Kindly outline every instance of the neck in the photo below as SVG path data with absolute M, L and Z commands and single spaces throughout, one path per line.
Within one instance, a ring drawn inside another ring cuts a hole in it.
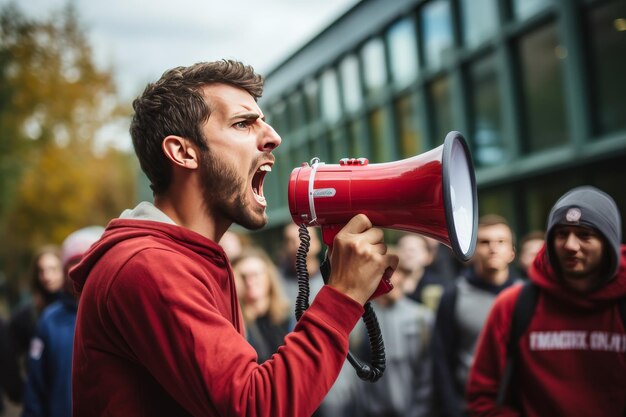
M 217 216 L 213 215 L 210 209 L 205 203 L 200 191 L 202 188 L 195 188 L 191 182 L 186 182 L 179 181 L 178 184 L 172 184 L 167 192 L 154 196 L 154 205 L 168 216 L 178 225 L 198 233 L 217 243 L 231 224 L 230 222 L 219 222 Z
M 598 275 L 594 275 L 586 277 L 574 276 L 568 275 L 564 275 L 563 279 L 565 283 L 568 287 L 576 292 L 581 293 L 589 293 L 593 291 L 599 287 L 600 280 Z
M 269 310 L 270 302 L 269 298 L 263 298 L 259 299 L 246 302 L 246 309 L 247 315 L 250 320 L 255 320 L 259 317 L 264 316 Z
M 501 285 L 505 283 L 509 277 L 509 270 L 508 268 L 501 270 L 489 269 L 485 269 L 481 270 L 478 266 L 476 270 L 478 276 L 484 281 L 497 286 Z

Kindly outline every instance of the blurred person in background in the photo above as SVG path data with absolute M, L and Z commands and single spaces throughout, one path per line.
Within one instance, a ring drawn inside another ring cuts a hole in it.
M 477 416 L 513 416 L 624 417 L 626 413 L 626 248 L 621 243 L 621 215 L 615 202 L 609 195 L 594 187 L 582 186 L 568 191 L 555 203 L 548 216 L 545 243 L 529 270 L 530 282 L 506 290 L 496 300 L 481 337 L 468 385 L 468 401 L 471 414 Z M 525 327 L 512 336 L 513 321 L 527 323 Z M 518 303 L 523 303 L 524 316 L 518 314 Z M 528 289 L 534 289 L 534 297 L 527 298 Z
M 294 223 L 287 223 L 283 229 L 283 239 L 282 250 L 280 254 L 281 261 L 279 270 L 286 294 L 292 306 L 295 306 L 295 302 L 298 294 L 298 278 L 296 272 L 296 255 L 300 245 L 299 226 Z M 322 249 L 322 244 L 318 236 L 316 228 L 308 228 L 310 239 L 310 244 L 306 259 L 307 266 L 307 270 L 309 274 L 310 300 L 312 300 L 325 283 L 320 272 L 320 261 L 319 256 Z
M 425 267 L 427 272 L 439 277 L 450 282 L 454 281 L 462 270 L 467 266 L 455 257 L 451 248 L 433 238 L 424 235 L 431 254 L 432 262 Z
M 408 233 L 399 238 L 397 244 L 397 248 L 399 259 L 399 267 L 409 272 L 409 275 L 403 281 L 403 288 L 408 297 L 420 303 L 434 311 L 436 311 L 440 299 L 448 282 L 427 269 L 427 266 L 431 264 L 433 260 L 433 254 L 429 248 L 427 240 L 424 236 L 412 233 Z
M 545 234 L 543 231 L 535 230 L 537 231 L 532 231 L 523 236 L 519 244 L 518 256 L 517 263 L 520 269 L 523 278 L 528 279 L 528 271 L 540 249 L 543 247 Z
M 7 384 L 7 375 L 6 371 L 8 366 L 7 361 L 9 356 L 8 345 L 8 335 L 7 326 L 5 322 L 1 316 L 0 318 L 0 385 L 0 417 L 4 414 L 5 407 L 4 398 L 4 388 Z
M 11 317 L 8 327 L 8 367 L 10 374 L 18 378 L 12 377 L 5 388 L 11 399 L 20 403 L 23 395 L 23 376 L 26 372 L 27 353 L 32 339 L 34 337 L 37 321 L 42 311 L 49 305 L 57 300 L 64 284 L 63 272 L 60 251 L 57 246 L 47 245 L 40 248 L 35 254 L 31 264 L 31 275 L 30 282 L 31 296 L 29 300 L 16 308 Z
M 277 269 L 269 257 L 262 249 L 255 247 L 249 247 L 242 250 L 238 257 L 233 259 L 232 264 L 245 325 L 247 338 L 258 354 L 258 362 L 262 363 L 270 358 L 284 342 L 285 336 L 292 330 L 295 323 L 295 318 L 291 311 L 289 301 L 284 294 Z
M 236 231 L 231 230 L 227 230 L 222 237 L 219 242 L 219 244 L 223 249 L 227 256 L 231 261 L 239 256 L 243 250 L 251 244 L 248 236 Z
M 434 322 L 434 315 L 432 311 L 419 303 L 407 297 L 403 289 L 403 283 L 412 275 L 410 270 L 398 267 L 394 272 L 390 279 L 394 287 L 390 292 L 375 299 L 372 304 L 378 320 L 385 345 L 386 363 L 385 374 L 375 383 L 358 381 L 358 397 L 356 414 L 349 414 L 361 417 L 432 417 L 432 361 L 430 351 L 431 334 Z M 358 356 L 369 361 L 369 344 L 364 326 L 356 327 L 362 330 L 360 347 Z
M 63 287 L 57 300 L 44 309 L 37 324 L 35 335 L 30 344 L 28 364 L 28 371 L 24 393 L 24 404 L 22 417 L 72 417 L 71 390 L 72 354 L 77 308 L 77 301 L 72 290 L 68 274 L 71 267 L 79 262 L 83 255 L 102 235 L 104 228 L 99 226 L 90 226 L 76 231 L 69 235 L 62 244 L 61 257 L 64 276 Z
M 513 234 L 505 218 L 497 215 L 485 215 L 478 220 L 476 248 L 469 267 L 453 286 L 447 288 L 442 297 L 437 312 L 432 344 L 434 396 L 436 406 L 441 415 L 447 417 L 458 417 L 466 415 L 464 397 L 469 371 L 473 360 L 478 338 L 494 300 L 499 293 L 519 281 L 516 269 L 511 265 L 515 257 Z

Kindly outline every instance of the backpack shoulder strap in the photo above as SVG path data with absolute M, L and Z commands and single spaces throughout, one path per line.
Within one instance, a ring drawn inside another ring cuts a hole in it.
M 507 353 L 505 370 L 499 385 L 497 400 L 497 405 L 504 405 L 507 393 L 512 380 L 515 366 L 515 360 L 518 354 L 518 343 L 521 336 L 528 326 L 532 318 L 536 305 L 539 294 L 539 287 L 530 281 L 526 281 L 523 285 L 519 295 L 515 303 L 511 324 L 511 331 L 507 347 Z

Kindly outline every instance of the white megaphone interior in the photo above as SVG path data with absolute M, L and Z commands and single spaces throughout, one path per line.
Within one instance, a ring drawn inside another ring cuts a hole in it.
M 466 143 L 459 132 L 451 132 L 445 137 L 442 160 L 443 178 L 443 198 L 450 241 L 452 249 L 456 256 L 465 261 L 472 257 L 475 248 L 477 228 L 477 202 L 475 177 L 471 157 Z

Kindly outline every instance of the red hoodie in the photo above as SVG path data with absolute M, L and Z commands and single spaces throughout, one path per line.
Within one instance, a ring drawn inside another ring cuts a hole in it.
M 346 357 L 349 333 L 363 312 L 361 305 L 327 286 L 323 288 L 278 352 L 269 360 L 259 366 L 255 351 L 246 341 L 231 268 L 221 247 L 200 235 L 182 227 L 148 220 L 115 219 L 111 222 L 102 238 L 71 273 L 75 288 L 81 293 L 74 345 L 73 374 L 73 416 L 290 416 L 311 416 L 333 383 Z
M 547 260 L 544 247 L 538 255 L 530 271 L 530 277 L 541 289 L 531 322 L 519 341 L 520 355 L 516 361 L 516 381 L 522 412 L 496 405 L 497 390 L 506 362 L 506 348 L 510 332 L 513 311 L 521 286 L 515 286 L 505 291 L 497 298 L 481 336 L 468 384 L 468 405 L 472 416 L 582 416 L 623 417 L 626 413 L 626 333 L 617 302 L 621 298 L 626 296 L 626 247 L 622 245 L 619 269 L 616 276 L 600 289 L 590 294 L 579 295 L 560 284 Z

